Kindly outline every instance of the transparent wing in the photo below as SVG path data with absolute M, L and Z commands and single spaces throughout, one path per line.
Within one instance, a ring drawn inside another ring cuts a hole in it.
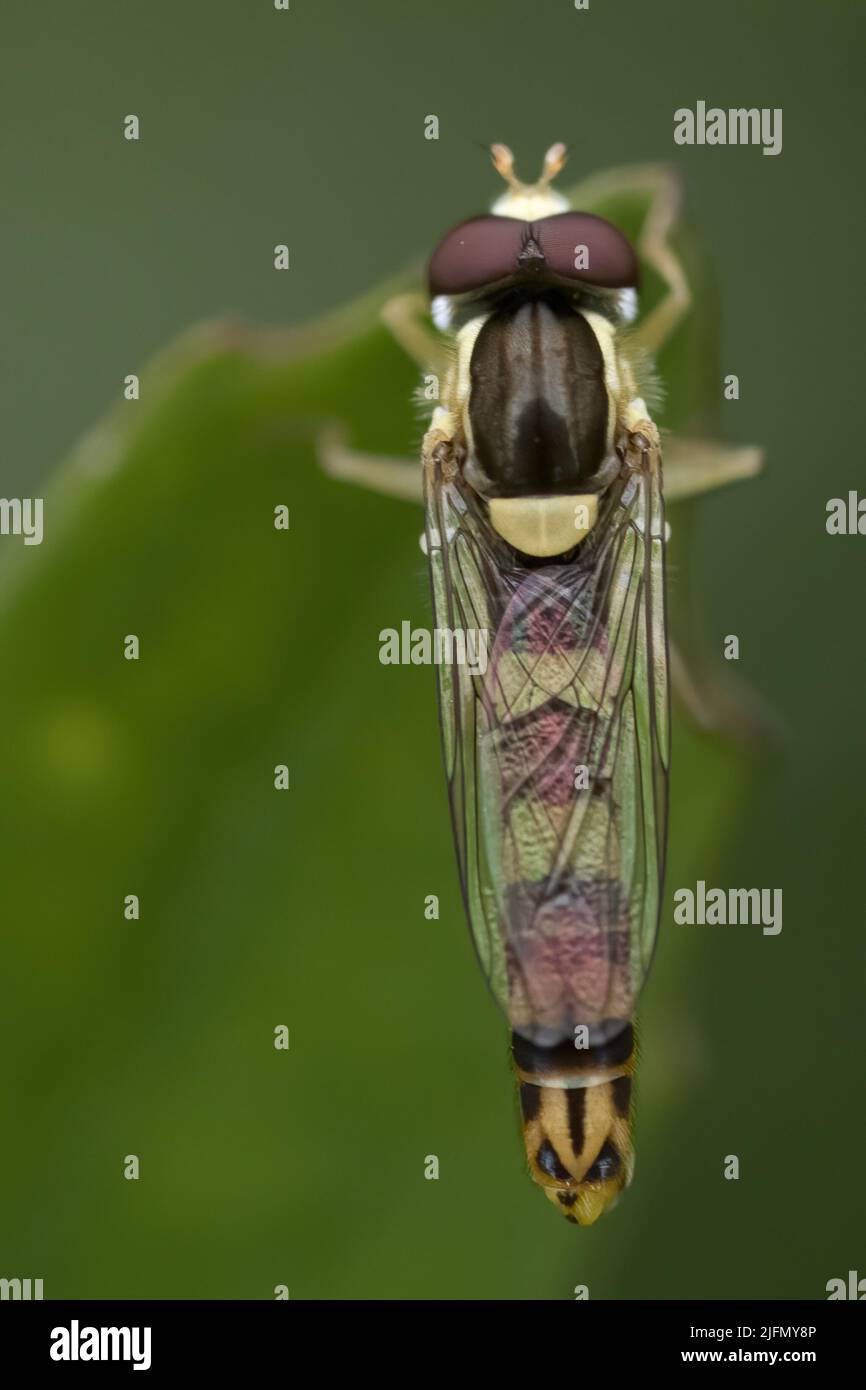
M 516 1032 L 548 1046 L 572 1036 L 576 1024 L 588 1024 L 592 1041 L 610 1035 L 631 1017 L 651 963 L 660 912 L 666 830 L 669 716 L 664 580 L 664 529 L 660 455 L 638 434 L 622 458 L 622 471 L 605 496 L 595 528 L 567 562 L 524 561 L 491 530 L 483 504 L 445 459 L 430 459 L 425 470 L 426 533 L 437 631 L 456 635 L 450 660 L 438 665 L 443 747 L 463 894 L 478 956 L 495 996 Z

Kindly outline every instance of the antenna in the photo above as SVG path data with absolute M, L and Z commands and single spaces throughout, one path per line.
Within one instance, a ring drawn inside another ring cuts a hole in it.
M 522 187 L 514 173 L 514 159 L 512 151 L 506 145 L 494 143 L 490 148 L 492 158 L 494 166 L 510 188 L 516 191 Z
M 518 180 L 514 172 L 514 157 L 510 148 L 503 144 L 495 143 L 490 147 L 493 164 L 497 171 L 514 192 L 533 190 L 539 192 L 546 189 L 562 168 L 566 160 L 567 150 L 564 143 L 558 142 L 549 148 L 544 157 L 541 174 L 536 185 L 525 185 Z
M 567 149 L 565 143 L 559 142 L 551 146 L 545 154 L 541 174 L 538 185 L 539 188 L 546 188 L 561 170 L 567 160 Z

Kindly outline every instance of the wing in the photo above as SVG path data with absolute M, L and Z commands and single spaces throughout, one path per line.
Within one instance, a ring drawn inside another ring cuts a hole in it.
M 621 473 L 605 495 L 594 530 L 566 562 L 522 560 L 491 528 L 483 503 L 440 451 L 425 461 L 426 534 L 437 631 L 465 635 L 466 660 L 444 661 L 437 666 L 444 756 L 465 906 L 482 968 L 514 1031 L 546 1046 L 573 1036 L 575 1025 L 588 1024 L 592 1042 L 608 1036 L 632 1016 L 651 962 L 660 912 L 666 830 L 669 716 L 664 577 L 664 527 L 660 456 L 656 444 L 637 433 L 621 456 Z

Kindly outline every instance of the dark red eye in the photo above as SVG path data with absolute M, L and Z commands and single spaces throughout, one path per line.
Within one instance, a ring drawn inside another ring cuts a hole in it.
M 622 288 L 639 284 L 638 259 L 626 238 L 612 224 L 592 214 L 565 211 L 531 224 L 514 218 L 494 215 L 476 217 L 458 225 L 443 237 L 429 261 L 428 278 L 430 296 L 463 294 L 512 278 L 542 279 L 546 276 L 583 281 L 606 288 Z
M 625 236 L 605 219 L 588 213 L 565 212 L 545 218 L 532 226 L 550 272 L 558 276 L 581 280 L 605 288 L 637 287 L 639 279 L 639 267 L 636 254 Z
M 475 217 L 460 224 L 444 236 L 431 257 L 428 268 L 428 280 L 431 297 L 442 294 L 455 295 L 482 288 L 515 274 L 518 269 L 518 261 L 528 230 L 527 224 L 518 219 L 494 215 Z

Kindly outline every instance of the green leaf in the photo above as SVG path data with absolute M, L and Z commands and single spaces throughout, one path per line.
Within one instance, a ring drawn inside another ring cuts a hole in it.
M 641 1135 L 662 1134 L 680 1082 L 668 1039 L 684 1013 L 685 939 L 668 932 L 647 996 L 636 1181 L 619 1211 L 586 1233 L 561 1223 L 525 1177 L 503 1026 L 476 970 L 460 904 L 440 762 L 432 670 L 379 665 L 379 629 L 429 620 L 419 510 L 329 481 L 316 467 L 315 432 L 328 419 L 344 421 L 355 446 L 400 454 L 417 448 L 422 428 L 409 403 L 417 375 L 378 320 L 386 296 L 416 281 L 412 272 L 320 325 L 286 333 L 219 324 L 195 330 L 142 374 L 140 402 L 125 402 L 80 445 L 46 497 L 44 545 L 7 551 L 0 611 L 4 795 L 0 802 L 0 861 L 8 924 L 4 1055 L 14 1059 L 16 1145 L 4 1145 L 3 1188 L 17 1194 L 3 1233 L 7 1270 L 39 1270 L 49 1297 L 270 1297 L 279 1282 L 295 1297 L 569 1297 L 579 1247 L 581 1280 L 601 1294 L 617 1259 L 628 1259 L 626 1210 L 646 1211 L 652 1185 L 642 1179 Z M 670 884 L 694 882 L 732 815 L 739 790 L 731 750 L 676 727 Z M 714 306 L 686 240 L 697 291 L 696 311 L 663 362 L 669 424 L 707 419 Z M 125 1155 L 140 1156 L 141 1180 L 123 1178 Z M 440 1181 L 423 1179 L 425 1155 L 439 1156 Z M 440 920 L 425 921 L 424 897 L 439 894 Z M 124 919 L 125 895 L 140 896 L 140 920 Z M 274 1050 L 274 1027 L 289 1026 L 290 1050 Z M 139 636 L 140 660 L 123 659 L 126 635 Z M 274 529 L 274 507 L 290 507 L 290 530 Z M 274 768 L 290 767 L 290 790 L 274 789 Z

